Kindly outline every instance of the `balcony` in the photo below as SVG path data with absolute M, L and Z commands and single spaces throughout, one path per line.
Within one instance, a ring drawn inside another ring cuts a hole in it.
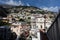
M 50 27 L 47 32 L 47 36 L 49 40 L 60 40 L 60 13 L 59 13 Z

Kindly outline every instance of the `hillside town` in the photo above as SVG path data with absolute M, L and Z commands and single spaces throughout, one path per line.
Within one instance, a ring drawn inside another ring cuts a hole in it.
M 14 6 L 14 7 L 8 7 L 8 8 L 7 7 L 2 7 L 2 9 L 0 8 L 0 10 L 1 12 L 0 13 L 2 13 L 4 11 L 4 12 L 7 16 L 6 17 L 0 16 L 0 20 L 2 20 L 3 23 L 5 23 L 5 24 L 2 24 L 0 23 L 1 27 L 0 27 L 1 30 L 0 31 L 3 30 L 4 28 L 7 28 L 8 29 L 9 28 L 9 30 L 11 30 L 12 33 L 15 33 L 13 35 L 16 35 L 16 38 L 15 37 L 12 37 L 16 39 L 13 39 L 8 36 L 9 33 L 6 34 L 7 35 L 6 37 L 6 40 L 41 40 L 40 38 L 42 37 L 40 37 L 40 31 L 42 31 L 43 33 L 46 33 L 47 31 L 50 27 L 56 16 L 54 12 L 51 12 L 46 10 L 42 10 L 43 9 L 37 8 L 37 7 L 33 7 L 33 6 Z M 8 11 L 8 13 L 7 13 L 3 10 L 3 8 L 6 9 L 6 11 Z M 22 37 L 22 35 L 24 36 L 23 39 L 19 38 Z M 7 33 L 8 31 L 6 31 Z M 3 36 L 2 38 L 4 38 Z M 2 15 L 2 14 L 1 14 Z M 2 29 L 1 29 L 2 28 Z M 8 38 L 7 38 L 8 37 Z

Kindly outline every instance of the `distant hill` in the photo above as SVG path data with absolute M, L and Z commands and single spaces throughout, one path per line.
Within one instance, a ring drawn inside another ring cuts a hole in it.
M 19 6 L 7 5 L 0 5 L 0 16 L 3 16 L 3 14 L 6 16 L 11 13 L 16 13 L 25 14 L 29 14 L 27 13 L 32 14 L 37 14 L 35 13 L 42 14 L 50 14 L 48 13 L 54 14 L 54 12 L 50 12 L 50 11 L 43 10 L 39 8 L 31 6 Z M 1 10 L 2 10 L 2 11 L 1 12 Z

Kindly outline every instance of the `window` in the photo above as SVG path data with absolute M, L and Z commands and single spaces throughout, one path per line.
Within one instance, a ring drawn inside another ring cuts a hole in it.
M 37 26 L 33 25 L 33 29 L 36 29 L 36 27 Z
M 41 27 L 42 29 L 42 25 L 40 25 Z
M 15 29 L 17 26 L 14 26 Z
M 39 20 L 42 21 L 42 19 Z

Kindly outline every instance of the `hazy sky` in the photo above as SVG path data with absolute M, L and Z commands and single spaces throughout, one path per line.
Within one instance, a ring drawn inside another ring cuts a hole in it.
M 25 5 L 30 6 L 34 6 L 44 9 L 44 10 L 55 11 L 55 12 L 58 11 L 58 10 L 60 6 L 60 0 L 0 0 L 0 4 L 4 4 L 15 5 Z

